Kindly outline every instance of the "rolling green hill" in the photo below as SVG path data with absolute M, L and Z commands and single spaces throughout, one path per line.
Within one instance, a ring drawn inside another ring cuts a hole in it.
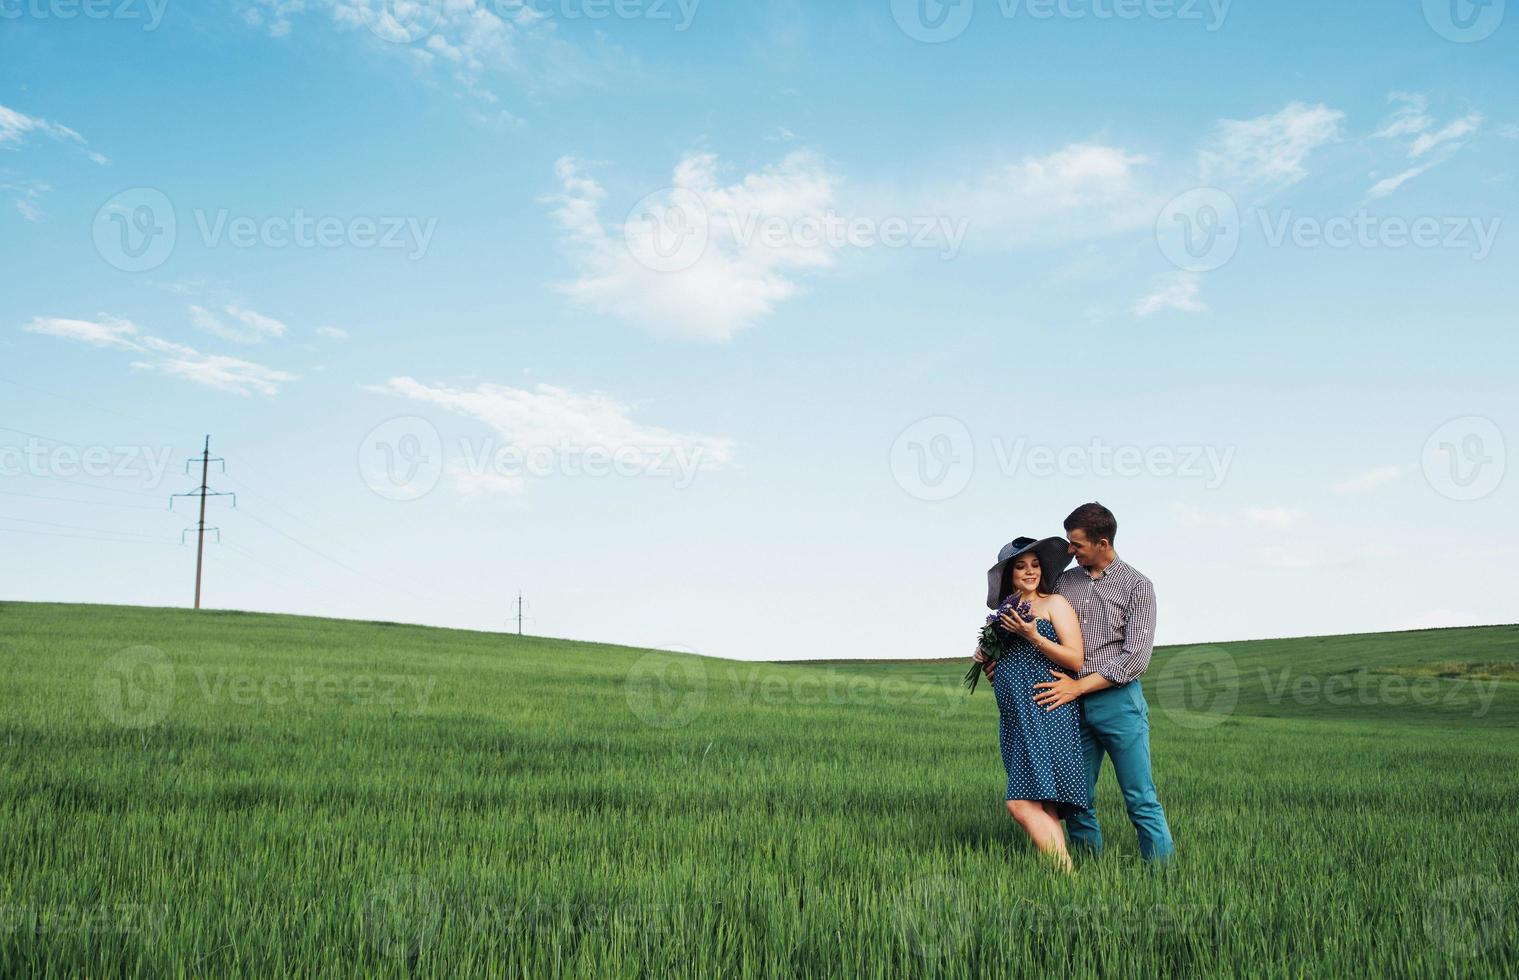
M 1199 722 L 1231 715 L 1314 718 L 1320 720 L 1381 719 L 1460 726 L 1479 718 L 1484 726 L 1519 727 L 1519 626 L 1509 625 L 1241 642 L 1157 648 L 1143 683 L 1150 701 L 1178 717 L 1189 711 L 1200 714 Z M 874 664 L 868 670 L 914 683 L 936 683 L 953 674 L 951 667 L 964 661 L 917 660 Z M 858 661 L 802 661 L 843 671 L 861 668 Z
M 993 696 L 959 686 L 966 662 L 752 663 L 531 637 L 266 614 L 0 602 L 0 975 L 697 976 L 1274 975 L 1511 976 L 1518 967 L 1519 687 L 1511 679 L 1519 627 L 1496 627 L 1159 649 L 1144 684 L 1150 700 L 1157 781 L 1178 844 L 1178 861 L 1161 873 L 1141 865 L 1110 771 L 1098 788 L 1107 852 L 1066 879 L 1038 862 L 1005 811 Z

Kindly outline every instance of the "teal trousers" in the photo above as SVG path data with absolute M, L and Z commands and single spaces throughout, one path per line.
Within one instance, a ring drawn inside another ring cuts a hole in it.
M 1085 768 L 1095 809 L 1076 813 L 1065 821 L 1072 847 L 1100 854 L 1103 840 L 1095 812 L 1096 786 L 1104 756 L 1111 758 L 1129 817 L 1137 833 L 1140 853 L 1145 860 L 1165 860 L 1175 851 L 1166 817 L 1156 792 L 1151 770 L 1148 708 L 1138 679 L 1126 684 L 1091 693 L 1080 698 L 1082 720 L 1081 731 Z

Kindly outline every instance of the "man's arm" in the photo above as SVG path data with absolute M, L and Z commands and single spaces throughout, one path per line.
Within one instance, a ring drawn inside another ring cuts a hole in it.
M 1152 585 L 1148 579 L 1140 578 L 1131 595 L 1127 606 L 1124 639 L 1121 652 L 1106 676 L 1113 686 L 1131 681 L 1139 677 L 1147 668 L 1152 657 L 1156 616 L 1156 603 Z

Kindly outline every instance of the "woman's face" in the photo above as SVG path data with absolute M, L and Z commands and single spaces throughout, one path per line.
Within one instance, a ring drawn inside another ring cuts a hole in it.
M 1014 559 L 1013 568 L 1013 584 L 1020 590 L 1024 592 L 1036 591 L 1041 581 L 1041 567 L 1038 557 L 1031 553 L 1027 553 Z

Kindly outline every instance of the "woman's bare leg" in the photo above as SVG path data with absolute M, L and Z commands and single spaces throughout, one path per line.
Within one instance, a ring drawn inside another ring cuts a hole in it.
M 1010 813 L 1020 824 L 1039 850 L 1053 859 L 1058 867 L 1068 872 L 1074 869 L 1066 846 L 1064 830 L 1059 821 L 1048 812 L 1043 801 L 1009 800 L 1007 806 Z
M 1065 829 L 1056 803 L 1052 801 L 1041 801 L 1042 806 L 1050 821 L 1054 834 L 1054 839 L 1058 845 L 1055 849 L 1057 861 L 1063 869 L 1069 871 L 1074 869 L 1068 852 Z

